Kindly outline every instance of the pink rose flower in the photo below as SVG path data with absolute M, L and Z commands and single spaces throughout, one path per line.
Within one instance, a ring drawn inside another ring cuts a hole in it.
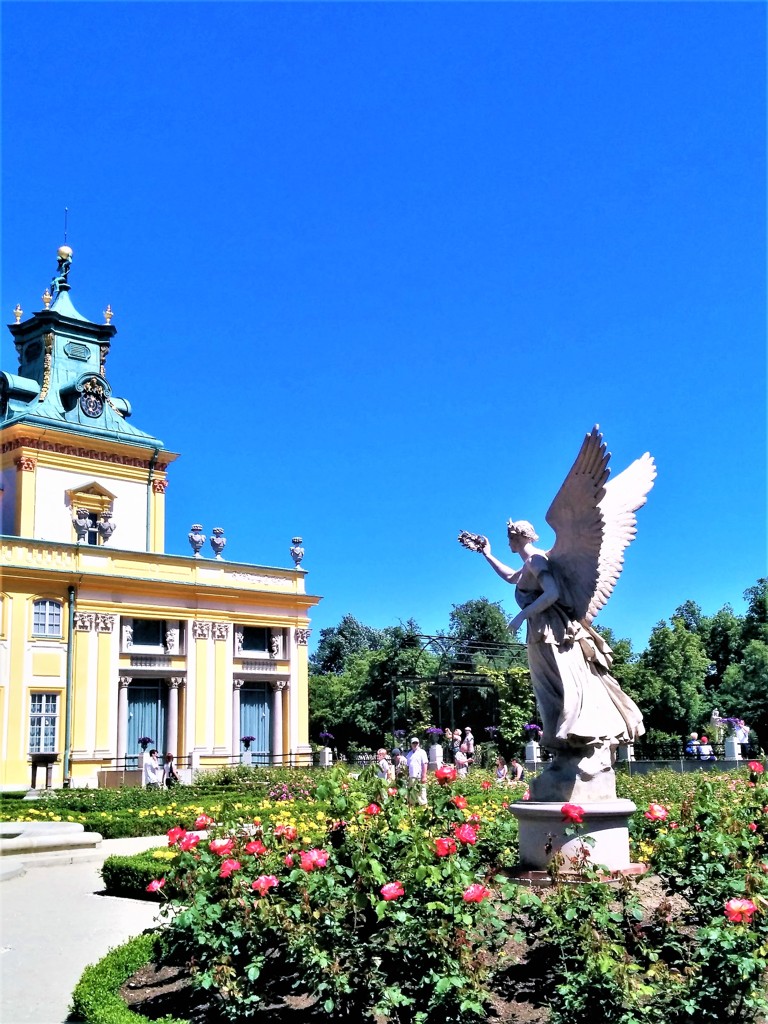
M 436 854 L 440 857 L 449 856 L 456 853 L 457 849 L 456 841 L 452 838 L 448 837 L 443 837 L 435 839 Z
M 222 857 L 228 857 L 234 849 L 235 843 L 235 839 L 231 838 L 221 838 L 212 840 L 209 844 L 209 848 L 211 852 Z
M 163 878 L 152 880 L 146 887 L 146 891 L 151 893 L 156 892 L 163 888 L 165 886 L 166 880 L 163 876 Z
M 458 809 L 466 809 L 468 805 L 467 798 L 461 795 L 457 795 L 451 799 L 451 803 Z
M 643 816 L 652 821 L 663 821 L 668 817 L 669 813 L 667 809 L 664 806 L 657 803 L 650 803 L 648 809 Z
M 186 833 L 181 839 L 178 844 L 179 849 L 184 852 L 188 852 L 194 849 L 200 841 L 200 836 L 190 833 Z
M 178 841 L 186 835 L 186 829 L 179 827 L 174 827 L 167 831 L 168 845 L 171 846 L 175 845 Z
M 397 795 L 399 791 L 398 791 L 397 787 L 388 787 L 387 792 L 390 797 L 396 796 Z
M 382 896 L 385 901 L 390 901 L 398 898 L 404 895 L 405 891 L 400 881 L 394 881 L 383 886 L 380 891 Z
M 222 863 L 220 868 L 219 877 L 224 878 L 230 877 L 232 873 L 241 869 L 241 865 L 240 862 L 234 859 L 225 859 Z
M 373 802 L 364 809 L 364 813 L 368 816 L 378 816 L 381 812 L 381 807 L 377 803 Z
M 289 854 L 284 857 L 284 864 L 288 867 L 292 867 L 294 863 L 294 859 L 292 855 Z
M 724 912 L 727 919 L 734 923 L 744 923 L 749 924 L 753 915 L 757 910 L 756 904 L 749 899 L 733 898 L 724 903 Z
M 564 803 L 561 808 L 562 820 L 569 823 L 578 824 L 583 823 L 584 814 L 584 810 L 581 806 L 571 803 Z
M 763 774 L 764 770 L 764 765 L 760 762 L 752 760 L 748 762 L 748 767 L 750 771 L 754 774 Z
M 756 823 L 752 822 L 748 825 L 749 830 L 753 832 L 757 831 L 758 827 Z
M 475 845 L 477 841 L 477 833 L 474 827 L 466 823 L 455 828 L 455 836 L 458 841 L 465 845 Z
M 268 852 L 266 847 L 261 840 L 256 839 L 248 842 L 245 846 L 245 851 L 250 854 L 257 855 L 262 855 Z
M 530 790 L 531 789 L 527 788 L 524 793 L 522 797 L 523 802 L 524 801 L 528 801 L 531 799 Z
M 309 851 L 300 851 L 300 868 L 306 872 L 310 872 L 316 868 L 322 868 L 326 866 L 329 854 L 326 851 L 318 849 L 310 849 Z
M 258 891 L 261 896 L 264 896 L 270 889 L 279 885 L 278 879 L 273 875 L 262 875 L 253 881 L 251 886 L 253 890 Z
M 467 902 L 472 902 L 479 903 L 481 902 L 490 895 L 490 890 L 478 883 L 476 883 L 469 886 L 463 893 L 463 900 Z
M 274 834 L 277 837 L 281 837 L 290 842 L 296 841 L 298 834 L 297 827 L 290 825 L 284 825 L 280 824 L 275 827 Z
M 197 817 L 194 823 L 194 828 L 199 830 L 206 829 L 208 825 L 213 824 L 213 819 L 205 813 Z

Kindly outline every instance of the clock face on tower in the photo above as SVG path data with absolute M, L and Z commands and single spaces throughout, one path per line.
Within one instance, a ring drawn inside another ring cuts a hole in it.
M 92 393 L 84 392 L 80 398 L 80 406 L 83 412 L 89 417 L 96 418 L 100 416 L 103 410 L 103 400 Z

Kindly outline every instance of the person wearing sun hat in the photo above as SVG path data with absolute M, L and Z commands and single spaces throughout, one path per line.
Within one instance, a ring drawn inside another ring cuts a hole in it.
M 418 737 L 412 737 L 410 744 L 410 749 L 407 755 L 409 800 L 411 803 L 415 798 L 420 805 L 427 805 L 426 781 L 427 780 L 428 758 L 426 753 L 420 745 Z

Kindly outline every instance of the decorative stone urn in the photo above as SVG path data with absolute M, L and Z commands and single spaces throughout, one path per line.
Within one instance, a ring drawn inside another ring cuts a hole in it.
M 199 558 L 203 557 L 200 553 L 206 541 L 206 537 L 202 530 L 202 524 L 193 524 L 187 537 L 194 553 L 194 557 Z
M 112 520 L 110 511 L 105 511 L 102 515 L 98 523 L 98 531 L 103 543 L 107 543 L 110 539 L 116 528 L 116 524 Z
M 214 552 L 216 559 L 222 560 L 222 552 L 226 544 L 226 539 L 224 536 L 224 529 L 219 527 L 213 529 L 211 538 L 210 539 L 210 544 Z
M 304 549 L 302 546 L 302 537 L 294 537 L 292 540 L 292 545 L 290 549 L 290 553 L 296 567 L 298 568 L 305 554 Z
M 78 543 L 87 540 L 88 532 L 91 525 L 89 512 L 85 509 L 77 509 L 75 515 L 72 520 L 73 525 L 75 529 Z

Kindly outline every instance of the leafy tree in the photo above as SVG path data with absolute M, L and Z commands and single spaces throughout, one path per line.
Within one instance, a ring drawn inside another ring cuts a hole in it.
M 752 640 L 758 640 L 768 644 L 768 578 L 762 578 L 757 581 L 756 585 L 747 589 L 744 593 L 744 598 L 748 605 L 747 611 L 744 618 L 744 624 L 742 638 L 745 644 Z
M 480 655 L 490 656 L 497 664 L 501 661 L 514 638 L 509 632 L 507 616 L 500 602 L 492 602 L 484 597 L 453 605 L 449 618 L 449 636 L 456 639 L 455 649 L 457 662 L 465 664 L 470 663 Z
M 757 733 L 760 746 L 764 748 L 768 747 L 768 644 L 760 640 L 750 640 L 745 647 L 741 662 L 730 665 L 725 671 L 720 695 L 722 711 L 726 714 L 743 718 L 752 729 Z
M 706 683 L 709 660 L 700 637 L 688 631 L 682 618 L 676 618 L 670 626 L 663 620 L 656 625 L 651 634 L 648 647 L 641 656 L 637 668 L 631 672 L 621 673 L 623 682 L 640 707 L 646 721 L 646 727 L 682 736 L 688 732 L 692 724 L 697 724 L 706 717 L 707 703 Z
M 381 649 L 386 641 L 387 631 L 364 625 L 348 613 L 343 617 L 338 626 L 327 627 L 321 630 L 319 642 L 316 650 L 310 658 L 310 667 L 315 674 L 322 675 L 332 673 L 337 674 L 343 672 L 349 659 L 354 655 L 367 651 Z

